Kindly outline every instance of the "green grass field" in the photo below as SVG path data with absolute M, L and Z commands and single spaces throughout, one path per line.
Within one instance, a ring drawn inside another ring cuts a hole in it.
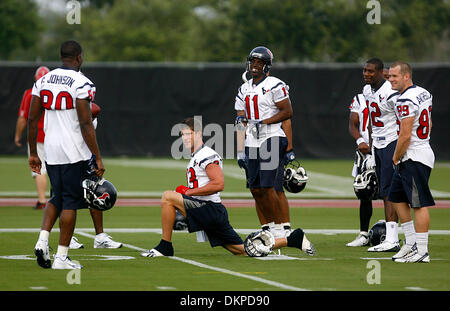
M 125 207 L 117 206 L 104 214 L 105 231 L 118 241 L 126 244 L 118 250 L 93 249 L 94 235 L 92 221 L 86 209 L 78 212 L 76 235 L 86 248 L 78 250 L 70 250 L 71 258 L 79 261 L 84 267 L 76 278 L 67 271 L 44 270 L 36 264 L 33 252 L 42 218 L 43 212 L 34 210 L 27 206 L 0 206 L 0 291 L 9 291 L 182 291 L 279 291 L 302 290 L 325 291 L 398 291 L 419 290 L 450 291 L 450 210 L 442 208 L 431 209 L 430 245 L 429 249 L 432 262 L 428 264 L 398 264 L 390 260 L 392 253 L 373 254 L 367 252 L 367 248 L 349 248 L 344 245 L 357 235 L 359 223 L 358 208 L 291 208 L 291 222 L 294 227 L 302 227 L 315 246 L 318 255 L 310 257 L 298 250 L 286 248 L 281 251 L 282 256 L 270 256 L 263 260 L 253 258 L 233 256 L 222 248 L 211 248 L 208 243 L 197 243 L 195 234 L 175 232 L 173 240 L 176 255 L 172 258 L 160 258 L 148 259 L 139 256 L 140 250 L 152 247 L 160 241 L 160 210 L 159 206 L 137 207 Z M 173 189 L 184 181 L 185 161 L 169 161 L 165 159 L 114 159 L 105 159 L 107 171 L 105 177 L 115 184 L 121 197 L 157 196 L 166 189 Z M 303 193 L 289 198 L 354 198 L 351 186 L 351 161 L 335 161 L 309 160 L 302 162 L 310 174 L 310 181 Z M 34 188 L 25 157 L 0 157 L 0 168 L 3 177 L 0 182 L 0 197 L 34 197 Z M 231 223 L 243 238 L 251 231 L 260 227 L 253 207 L 228 208 Z M 233 161 L 225 161 L 226 188 L 223 197 L 248 197 L 241 173 Z M 438 163 L 431 176 L 430 186 L 440 199 L 450 199 L 450 163 Z M 50 237 L 51 254 L 55 253 L 59 234 L 56 230 Z M 375 208 L 371 224 L 385 217 L 382 208 Z M 370 284 L 374 271 L 378 268 L 379 284 Z

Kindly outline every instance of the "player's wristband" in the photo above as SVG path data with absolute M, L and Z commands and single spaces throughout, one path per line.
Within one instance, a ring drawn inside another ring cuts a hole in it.
M 360 143 L 365 142 L 364 138 L 361 137 L 356 140 L 356 145 L 359 146 L 359 144 L 362 144 Z

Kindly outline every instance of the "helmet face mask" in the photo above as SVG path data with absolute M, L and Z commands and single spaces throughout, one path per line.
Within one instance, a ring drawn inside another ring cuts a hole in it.
M 98 210 L 103 211 L 111 209 L 114 205 L 116 201 L 117 197 L 117 191 L 112 183 L 105 179 L 102 178 L 96 181 L 91 179 L 86 179 L 82 181 L 83 192 L 84 198 L 89 208 L 93 208 Z
M 301 166 L 300 166 L 299 162 L 295 160 L 287 165 L 284 170 L 283 187 L 289 192 L 294 193 L 298 193 L 302 191 L 306 186 L 306 184 L 309 178 L 307 175 L 306 170 Z

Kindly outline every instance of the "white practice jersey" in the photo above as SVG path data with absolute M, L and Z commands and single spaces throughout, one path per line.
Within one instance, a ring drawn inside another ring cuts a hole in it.
M 376 91 L 368 84 L 364 86 L 363 91 L 364 96 L 369 109 L 369 115 L 372 128 L 372 145 L 378 149 L 386 147 L 390 143 L 398 139 L 398 121 L 395 112 L 395 103 L 396 99 L 399 94 L 397 91 L 393 90 L 389 81 L 385 81 Z
M 433 168 L 435 157 L 433 152 L 429 143 L 432 124 L 431 120 L 432 100 L 432 96 L 425 88 L 414 85 L 405 90 L 397 99 L 396 104 L 396 111 L 398 119 L 401 120 L 406 118 L 413 117 L 414 119 L 410 143 L 406 152 L 401 160 L 402 162 L 409 159 L 416 161 Z
M 359 94 L 355 96 L 354 95 L 352 102 L 349 107 L 350 111 L 358 114 L 359 122 L 359 131 L 362 137 L 367 144 L 369 144 L 368 124 L 369 110 L 366 104 L 365 98 L 364 98 L 363 94 Z
M 78 117 L 76 109 L 76 99 L 85 99 L 92 101 L 95 95 L 96 90 L 94 84 L 80 72 L 67 68 L 62 67 L 51 71 L 37 81 L 33 85 L 32 95 L 40 97 L 42 105 L 45 109 L 44 127 L 45 137 L 44 145 L 45 159 L 47 163 L 52 165 L 59 164 L 68 164 L 90 159 L 91 153 L 82 136 Z
M 267 139 L 274 136 L 285 137 L 285 134 L 281 127 L 281 122 L 269 125 L 263 124 L 259 124 L 259 136 L 257 137 L 253 134 L 251 121 L 257 121 L 266 119 L 276 115 L 279 111 L 275 103 L 279 102 L 289 97 L 289 87 L 282 81 L 276 77 L 268 76 L 256 85 L 253 84 L 253 79 L 241 85 L 235 99 L 235 111 L 243 110 L 246 116 L 249 121 L 246 132 L 246 137 L 245 146 L 250 147 L 260 147 L 263 142 Z
M 218 164 L 222 170 L 223 166 L 222 159 L 218 153 L 211 148 L 205 145 L 204 145 L 193 154 L 190 161 L 188 165 L 186 174 L 188 187 L 192 189 L 202 187 L 208 184 L 210 180 L 207 175 L 206 171 L 206 167 L 211 163 Z M 205 196 L 191 196 L 201 200 L 207 201 L 211 201 L 217 203 L 221 203 L 220 192 L 218 192 L 213 194 Z

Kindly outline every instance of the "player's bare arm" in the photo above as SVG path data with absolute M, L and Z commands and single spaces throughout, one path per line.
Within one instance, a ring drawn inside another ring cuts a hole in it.
M 23 116 L 19 116 L 17 120 L 15 134 L 14 143 L 15 141 L 16 146 L 20 147 L 22 146 L 21 142 L 21 139 L 23 132 L 25 129 L 27 125 L 27 121 Z
M 262 120 L 263 125 L 264 124 L 269 124 L 278 123 L 286 120 L 291 118 L 293 115 L 293 111 L 289 98 L 286 98 L 276 103 L 275 104 L 279 110 L 279 112 L 273 116 L 267 119 Z
M 96 138 L 95 131 L 92 121 L 92 116 L 90 108 L 90 104 L 89 100 L 85 99 L 76 99 L 76 106 L 78 118 L 80 123 L 80 127 L 83 138 L 91 152 L 96 156 L 96 159 L 98 168 L 95 173 L 100 177 L 102 176 L 105 170 L 100 153 Z
M 349 132 L 350 134 L 355 140 L 356 141 L 362 137 L 359 130 L 359 122 L 360 124 L 358 113 L 354 112 L 350 112 L 349 121 Z M 358 150 L 365 154 L 369 153 L 370 149 L 368 144 L 367 143 L 363 141 L 358 146 Z
M 401 157 L 403 156 L 407 149 L 410 143 L 413 125 L 414 121 L 414 117 L 403 118 L 400 124 L 400 131 L 395 151 L 394 152 L 393 158 L 393 162 L 396 166 L 400 161 Z
M 244 152 L 245 136 L 245 130 L 239 130 L 239 129 L 235 132 L 237 132 L 237 152 Z M 243 110 L 238 110 L 237 112 L 237 116 L 241 116 L 245 117 L 245 111 Z M 244 125 L 246 125 L 245 123 Z
M 287 119 L 282 122 L 282 128 L 285 134 L 288 141 L 288 144 L 286 150 L 288 151 L 293 149 L 292 134 L 292 124 L 291 119 Z
M 219 192 L 223 191 L 224 187 L 224 179 L 223 172 L 219 165 L 214 163 L 210 163 L 206 168 L 206 173 L 209 179 L 209 183 L 202 187 L 192 189 L 188 189 L 185 194 L 189 196 L 204 196 L 213 194 Z
M 37 140 L 38 126 L 38 122 L 41 117 L 44 110 L 42 106 L 40 98 L 36 96 L 32 96 L 32 100 L 29 113 L 28 124 L 28 139 L 30 151 L 29 162 L 30 167 L 33 172 L 40 174 L 41 166 L 41 161 L 37 154 Z

